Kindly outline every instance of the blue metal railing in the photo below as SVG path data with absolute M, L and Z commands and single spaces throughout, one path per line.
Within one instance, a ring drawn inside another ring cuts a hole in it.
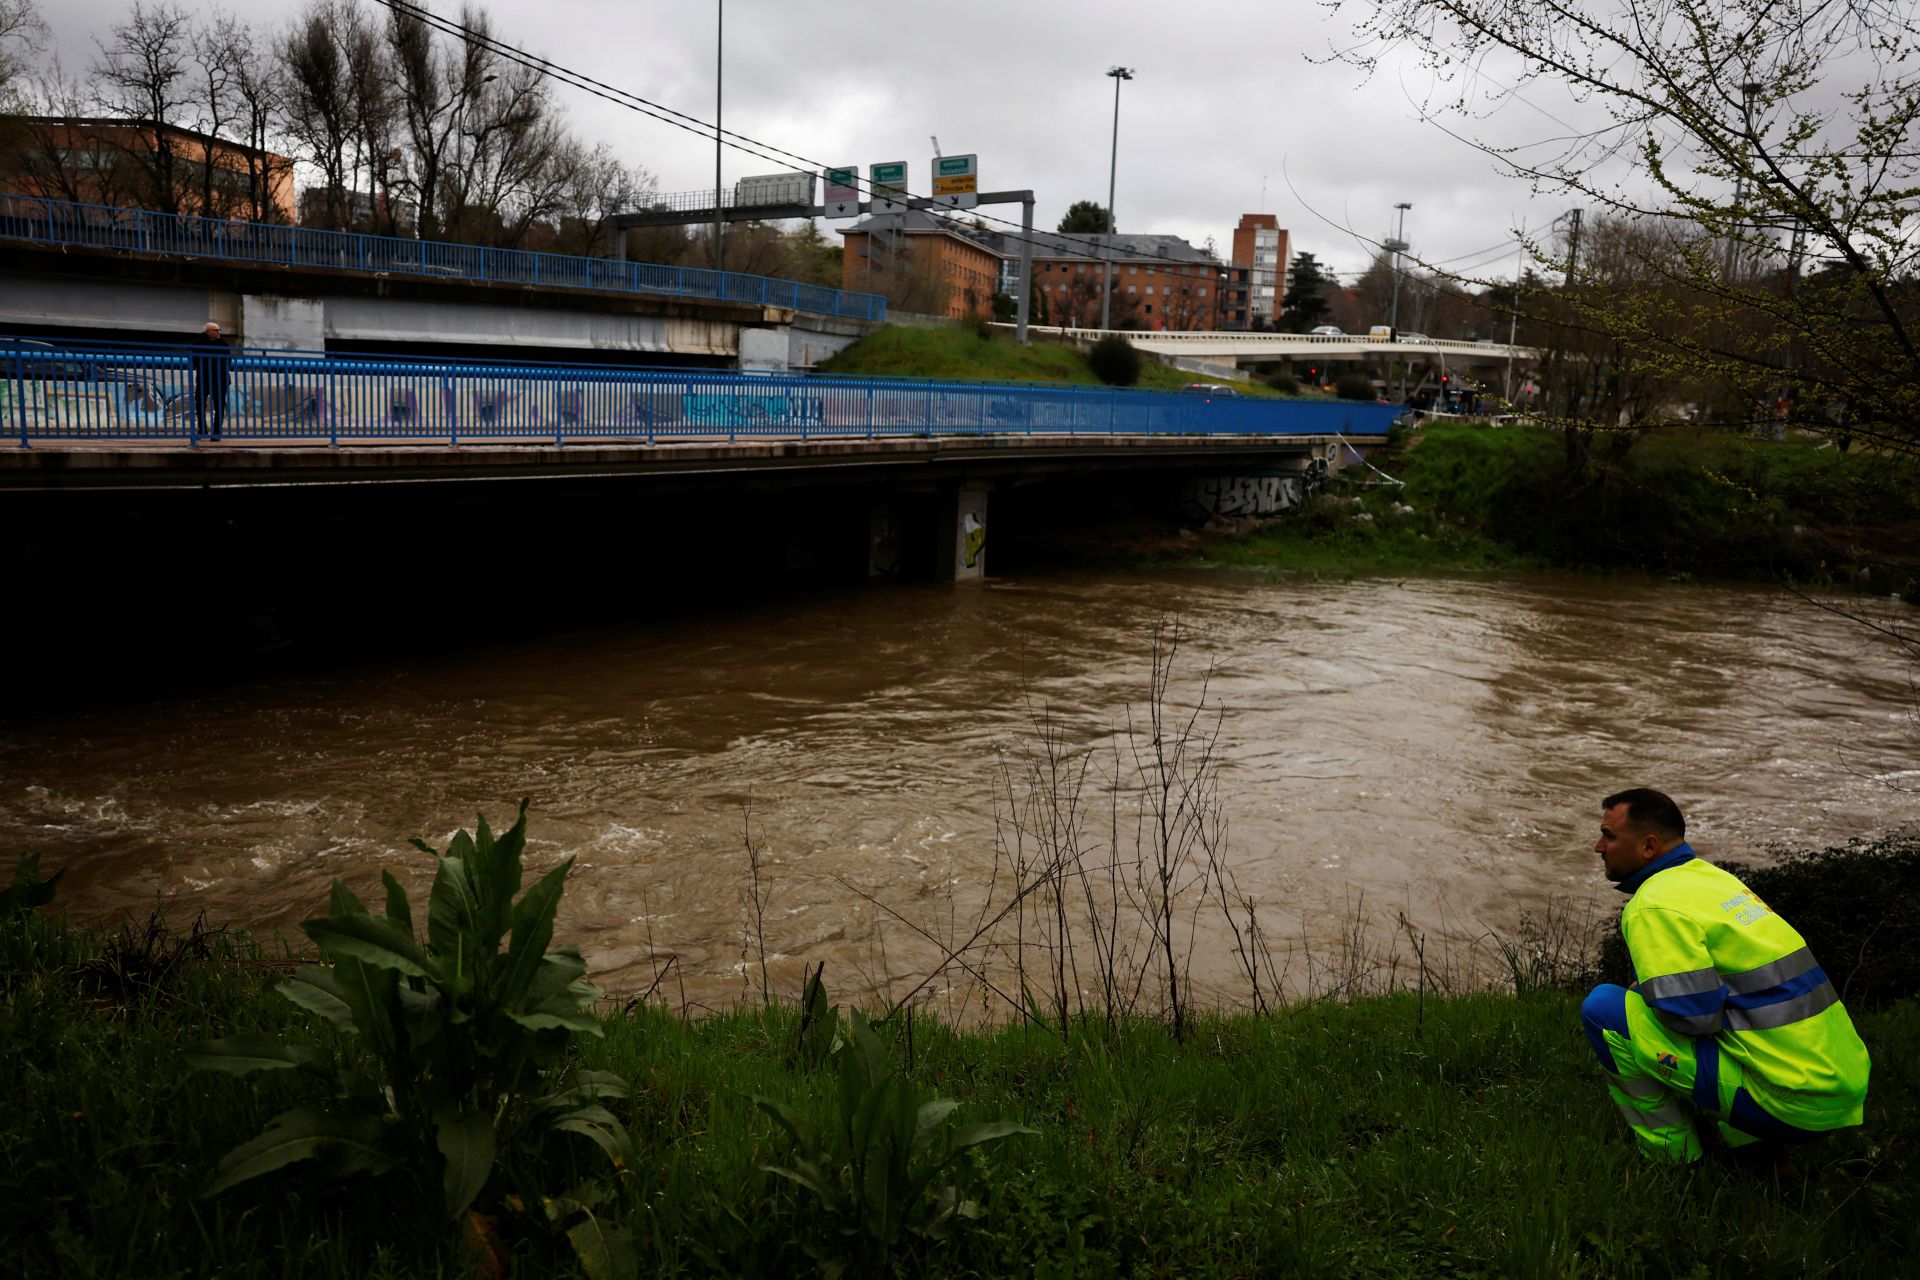
M 24 448 L 40 442 L 151 441 L 198 445 L 212 430 L 219 404 L 223 440 L 324 444 L 388 441 L 631 441 L 965 435 L 1383 435 L 1402 408 L 1374 403 L 1234 397 L 1082 387 L 580 365 L 562 365 L 272 351 L 212 352 L 205 348 L 0 339 L 0 427 Z
M 707 269 L 581 257 L 159 213 L 151 211 L 66 202 L 21 195 L 0 195 L 0 238 L 151 254 L 434 279 L 582 289 L 751 303 L 878 322 L 886 318 L 887 300 L 881 295 L 834 289 L 788 280 Z

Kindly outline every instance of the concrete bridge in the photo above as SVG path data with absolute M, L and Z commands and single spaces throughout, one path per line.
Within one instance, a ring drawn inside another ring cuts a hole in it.
M 189 337 L 210 317 L 250 348 L 342 352 L 581 352 L 645 358 L 650 362 L 766 370 L 812 367 L 851 343 L 886 317 L 885 298 L 736 273 L 204 219 L 0 195 L 0 331 L 157 342 Z
M 613 485 L 620 502 L 657 506 L 707 495 L 784 494 L 780 500 L 831 510 L 837 528 L 851 509 L 866 512 L 858 539 L 873 574 L 900 572 L 903 539 L 922 547 L 912 572 L 961 581 L 982 577 L 990 496 L 1106 476 L 1136 502 L 1201 517 L 1272 515 L 1296 503 L 1327 475 L 1381 444 L 1398 408 L 1374 403 L 1209 396 L 1068 386 L 992 384 L 573 365 L 345 358 L 320 353 L 247 352 L 225 357 L 180 348 L 18 341 L 0 342 L 0 422 L 17 447 L 0 450 L 0 489 L 20 492 L 306 490 L 486 481 Z
M 1541 357 L 1538 348 L 1494 342 L 1439 339 L 1402 334 L 1398 339 L 1376 339 L 1361 335 L 1339 335 L 1260 333 L 1230 331 L 1144 332 L 1034 326 L 1030 332 L 1088 346 L 1111 332 L 1118 332 L 1139 350 L 1163 356 L 1228 366 L 1288 359 L 1408 361 L 1461 369 L 1503 364 L 1510 360 L 1529 366 Z

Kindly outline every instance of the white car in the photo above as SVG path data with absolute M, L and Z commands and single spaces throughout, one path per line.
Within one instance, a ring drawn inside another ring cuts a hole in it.
M 1312 328 L 1310 334 L 1316 336 L 1346 336 L 1343 330 L 1336 326 L 1325 325 Z

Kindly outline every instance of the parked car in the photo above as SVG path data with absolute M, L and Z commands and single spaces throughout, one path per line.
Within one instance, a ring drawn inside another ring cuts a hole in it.
M 1217 396 L 1224 397 L 1236 397 L 1240 394 L 1236 389 L 1225 384 L 1206 382 L 1193 382 L 1180 389 L 1182 393 L 1204 395 L 1210 398 Z
M 1374 325 L 1368 331 L 1368 341 L 1389 342 L 1393 340 L 1394 336 L 1393 327 L 1386 325 Z
M 1328 325 L 1314 327 L 1310 332 L 1312 336 L 1346 336 L 1343 330 L 1336 326 Z
M 1424 333 L 1408 332 L 1399 334 L 1398 341 L 1405 343 L 1428 343 L 1434 340 Z

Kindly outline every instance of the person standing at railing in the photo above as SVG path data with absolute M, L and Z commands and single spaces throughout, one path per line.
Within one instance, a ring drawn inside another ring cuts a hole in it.
M 191 355 L 193 407 L 197 431 L 213 442 L 221 439 L 226 410 L 230 375 L 231 350 L 216 321 L 208 320 L 202 332 L 194 341 Z M 207 428 L 205 406 L 209 396 L 213 402 L 213 416 L 211 432 Z

